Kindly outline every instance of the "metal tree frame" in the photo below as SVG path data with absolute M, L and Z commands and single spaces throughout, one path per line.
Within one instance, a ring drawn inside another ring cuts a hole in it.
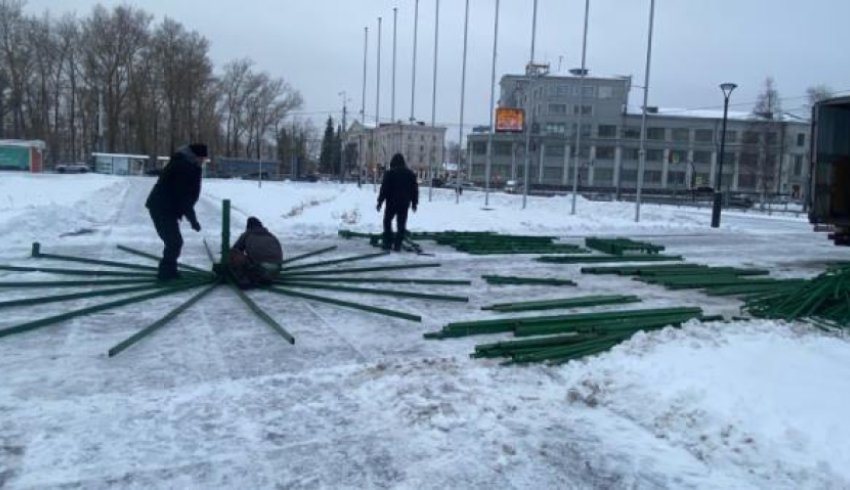
M 157 281 L 157 267 L 132 263 L 94 259 L 42 252 L 40 243 L 33 243 L 31 254 L 33 258 L 111 267 L 117 270 L 53 268 L 38 266 L 0 265 L 0 271 L 25 272 L 38 272 L 82 277 L 83 279 L 39 281 L 0 281 L 0 288 L 61 288 L 96 287 L 87 291 L 2 301 L 0 309 L 135 293 L 129 296 L 0 329 L 0 337 L 34 330 L 93 313 L 135 304 L 181 292 L 198 290 L 193 296 L 154 322 L 109 349 L 108 356 L 113 357 L 164 326 L 220 286 L 230 288 L 250 310 L 273 330 L 292 345 L 296 339 L 243 291 L 237 287 L 227 266 L 227 260 L 230 250 L 230 200 L 224 200 L 222 210 L 221 251 L 218 263 L 206 241 L 204 245 L 213 270 L 209 270 L 178 262 L 181 278 L 170 282 Z M 344 268 L 325 268 L 335 265 L 366 260 L 386 255 L 386 253 L 374 253 L 300 264 L 303 260 L 335 250 L 335 245 L 288 258 L 282 262 L 282 272 L 273 285 L 260 289 L 280 295 L 412 321 L 421 322 L 419 315 L 308 293 L 299 290 L 321 290 L 437 301 L 469 302 L 467 297 L 424 293 L 391 289 L 377 289 L 346 285 L 358 283 L 375 284 L 391 284 L 400 283 L 453 286 L 470 285 L 466 280 L 419 279 L 376 277 L 349 277 L 347 274 L 438 267 L 440 263 L 426 263 Z M 118 244 L 121 251 L 158 262 L 159 256 Z

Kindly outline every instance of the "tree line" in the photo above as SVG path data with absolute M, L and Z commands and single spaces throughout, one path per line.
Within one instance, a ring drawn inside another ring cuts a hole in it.
M 283 122 L 304 103 L 299 92 L 282 79 L 256 69 L 248 58 L 231 61 L 217 71 L 209 57 L 209 40 L 169 17 L 155 24 L 150 13 L 126 4 L 109 9 L 98 4 L 86 18 L 68 14 L 57 18 L 46 12 L 40 15 L 27 15 L 24 0 L 0 0 L 0 138 L 37 139 L 46 141 L 48 162 L 82 161 L 95 151 L 156 155 L 166 155 L 190 140 L 206 142 L 214 154 L 248 158 L 278 158 L 310 154 L 309 141 L 315 138 L 315 128 L 308 122 Z

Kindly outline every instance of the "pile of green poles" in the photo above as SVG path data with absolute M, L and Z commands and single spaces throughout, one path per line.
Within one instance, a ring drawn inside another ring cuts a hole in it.
M 443 232 L 408 232 L 405 241 L 405 245 L 421 251 L 416 241 L 428 240 L 451 247 L 458 251 L 476 255 L 505 254 L 582 254 L 588 251 L 577 245 L 565 243 L 556 243 L 557 237 L 545 236 L 510 235 L 488 232 L 447 231 Z M 342 238 L 367 238 L 373 246 L 379 246 L 381 242 L 381 235 L 356 232 L 341 229 L 338 233 Z
M 585 247 L 608 254 L 621 256 L 625 254 L 634 252 L 650 254 L 656 254 L 665 250 L 664 246 L 654 244 L 646 242 L 642 242 L 620 237 L 616 238 L 609 238 L 589 237 L 585 239 Z
M 723 296 L 739 296 L 758 295 L 791 290 L 799 286 L 802 280 L 798 279 L 788 279 L 782 280 L 764 277 L 770 272 L 766 270 L 730 267 L 713 267 L 697 264 L 675 264 L 671 265 L 655 265 L 599 267 L 588 267 L 580 269 L 583 274 L 612 274 L 628 276 L 634 276 L 637 280 L 650 284 L 660 285 L 672 290 L 689 289 L 700 289 L 708 295 Z
M 806 319 L 818 325 L 840 328 L 850 328 L 850 267 L 836 267 L 809 280 L 801 281 L 788 287 L 749 298 L 741 309 L 755 317 L 788 320 Z
M 473 357 L 509 357 L 508 363 L 547 362 L 559 363 L 604 351 L 628 338 L 638 331 L 658 329 L 668 326 L 677 326 L 692 319 L 700 319 L 704 321 L 722 319 L 718 317 L 705 317 L 699 307 L 645 309 L 530 317 L 517 317 L 501 319 L 450 323 L 437 332 L 425 333 L 425 339 L 438 339 L 495 333 L 510 332 L 516 337 L 536 337 L 518 341 L 507 341 L 476 346 Z
M 561 309 L 591 307 L 615 304 L 620 304 L 637 302 L 641 301 L 639 297 L 632 295 L 590 295 L 577 297 L 542 300 L 500 303 L 482 307 L 481 309 L 499 312 L 506 312 L 529 311 L 552 309 Z
M 531 285 L 554 286 L 576 286 L 575 281 L 564 279 L 532 277 L 509 276 L 493 275 L 483 275 L 482 277 L 489 285 Z

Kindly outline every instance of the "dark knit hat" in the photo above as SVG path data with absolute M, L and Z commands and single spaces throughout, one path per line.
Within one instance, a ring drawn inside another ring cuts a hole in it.
M 405 167 L 406 163 L 404 158 L 402 154 L 398 153 L 396 153 L 392 158 L 390 164 L 390 168 L 396 168 Z
M 198 158 L 208 158 L 208 149 L 207 145 L 200 143 L 196 143 L 188 145 L 190 149 Z
M 255 217 L 249 217 L 247 221 L 247 229 L 258 229 L 263 227 L 263 226 L 260 220 Z

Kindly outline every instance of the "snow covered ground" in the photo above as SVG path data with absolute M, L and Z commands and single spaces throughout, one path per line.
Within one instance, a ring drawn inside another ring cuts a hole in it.
M 528 256 L 471 256 L 424 242 L 435 258 L 396 253 L 373 263 L 440 262 L 442 267 L 412 271 L 414 277 L 472 279 L 473 287 L 418 288 L 430 292 L 469 295 L 470 304 L 426 302 L 338 293 L 328 295 L 420 314 L 424 322 L 413 323 L 253 291 L 250 295 L 298 339 L 290 346 L 253 316 L 230 291 L 220 289 L 158 332 L 113 359 L 105 350 L 175 307 L 187 294 L 93 315 L 0 340 L 0 488 L 725 488 L 850 488 L 850 427 L 845 416 L 850 396 L 850 344 L 845 338 L 821 333 L 805 325 L 763 321 L 698 324 L 639 335 L 604 354 L 562 366 L 507 367 L 467 357 L 475 344 L 502 339 L 502 335 L 434 341 L 421 337 L 451 321 L 498 316 L 478 309 L 493 302 L 627 291 L 643 297 L 642 307 L 700 305 L 709 314 L 737 315 L 739 301 L 641 284 L 622 277 L 581 276 L 577 266 L 536 263 Z M 558 236 L 573 244 L 590 234 L 641 236 L 701 264 L 770 267 L 776 277 L 811 276 L 848 253 L 812 231 L 802 218 L 727 212 L 720 230 L 709 229 L 709 210 L 645 205 L 640 223 L 634 223 L 634 204 L 578 201 L 577 215 L 570 216 L 570 198 L 530 198 L 527 210 L 521 210 L 521 197 L 494 193 L 485 207 L 483 193 L 465 192 L 458 205 L 451 191 L 437 189 L 429 203 L 427 187 L 409 225 L 415 230 L 485 230 Z M 142 204 L 154 180 L 90 175 L 27 175 L 0 173 L 0 230 L 6 240 L 0 263 L 26 266 L 30 242 L 42 241 L 44 251 L 132 261 L 114 246 L 120 243 L 155 252 L 161 247 Z M 185 227 L 184 262 L 208 265 L 201 238 L 217 247 L 221 198 L 234 201 L 232 235 L 240 232 L 248 215 L 255 215 L 282 238 L 288 255 L 336 244 L 340 248 L 328 258 L 373 252 L 364 241 L 338 239 L 338 228 L 377 232 L 380 221 L 371 184 L 358 189 L 354 185 L 206 180 L 198 212 L 203 231 L 198 235 Z M 488 286 L 479 275 L 493 273 L 570 278 L 579 284 L 567 290 L 533 286 Z M 103 301 L 91 300 L 2 310 L 0 328 Z M 0 281 L 54 278 L 42 273 L 0 273 Z M 0 289 L 2 299 L 33 296 L 33 291 Z

